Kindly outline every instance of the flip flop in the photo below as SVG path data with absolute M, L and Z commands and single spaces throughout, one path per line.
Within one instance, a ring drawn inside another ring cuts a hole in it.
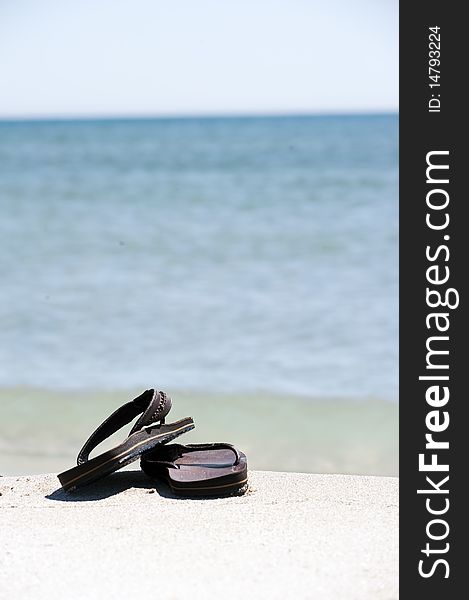
M 165 418 L 171 408 L 171 398 L 164 393 L 150 388 L 133 400 L 123 405 L 113 413 L 93 432 L 80 451 L 77 458 L 77 466 L 57 475 L 64 490 L 70 491 L 97 480 L 121 468 L 137 459 L 144 453 L 170 441 L 182 434 L 192 430 L 195 426 L 192 418 L 188 417 L 171 424 L 165 424 Z M 132 421 L 140 412 L 141 415 L 131 429 L 126 440 L 116 447 L 93 458 L 89 459 L 90 452 L 103 441 L 122 427 Z
M 208 444 L 191 444 L 187 445 L 173 444 L 158 447 L 142 456 L 140 462 L 142 470 L 149 476 L 163 479 L 175 494 L 183 496 L 220 496 L 240 492 L 247 485 L 247 456 L 228 443 L 210 443 Z

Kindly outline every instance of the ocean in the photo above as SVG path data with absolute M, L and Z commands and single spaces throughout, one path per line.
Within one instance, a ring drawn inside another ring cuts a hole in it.
M 114 407 L 151 386 L 171 393 L 177 414 L 183 409 L 201 423 L 190 441 L 234 441 L 249 451 L 254 468 L 313 471 L 397 474 L 398 315 L 398 115 L 357 116 L 325 116 L 0 122 L 0 474 L 38 472 L 66 468 L 89 433 Z

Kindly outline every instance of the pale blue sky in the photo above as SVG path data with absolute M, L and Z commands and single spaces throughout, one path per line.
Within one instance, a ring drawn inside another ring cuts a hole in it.
M 398 109 L 398 2 L 393 0 L 42 0 L 0 0 L 0 117 L 207 114 L 385 111 Z

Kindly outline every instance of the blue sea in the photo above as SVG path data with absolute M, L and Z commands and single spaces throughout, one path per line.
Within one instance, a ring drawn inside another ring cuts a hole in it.
M 208 435 L 231 434 L 252 451 L 254 467 L 394 474 L 397 468 L 398 310 L 398 119 L 396 115 L 325 116 L 0 122 L 0 420 L 0 472 L 33 472 L 69 459 L 86 427 L 97 425 L 108 409 L 151 386 L 167 389 L 186 411 L 205 414 Z M 304 441 L 280 451 L 271 440 L 283 421 L 304 428 Z M 309 438 L 324 431 L 322 446 Z M 324 445 L 323 463 L 314 458 Z M 18 437 L 31 435 L 30 445 Z

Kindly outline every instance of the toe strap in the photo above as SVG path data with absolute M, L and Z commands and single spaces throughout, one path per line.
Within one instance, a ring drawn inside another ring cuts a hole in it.
M 78 466 L 88 461 L 90 452 L 102 442 L 124 426 L 131 422 L 137 415 L 142 414 L 132 428 L 129 435 L 134 433 L 143 427 L 159 421 L 163 422 L 171 407 L 171 398 L 163 392 L 153 389 L 148 389 L 139 396 L 119 408 L 106 419 L 91 435 L 85 443 L 78 454 L 77 461 Z

